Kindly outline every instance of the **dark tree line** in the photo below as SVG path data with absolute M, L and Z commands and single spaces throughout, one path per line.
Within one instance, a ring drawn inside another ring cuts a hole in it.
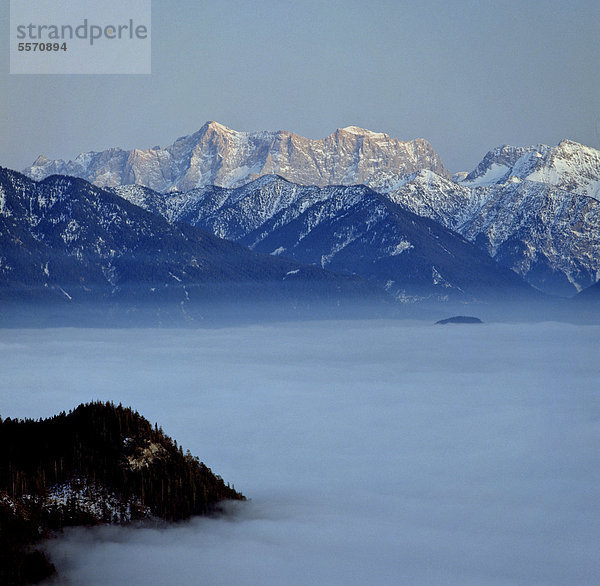
M 28 552 L 26 546 L 36 541 L 45 532 L 69 525 L 91 524 L 143 518 L 149 515 L 171 521 L 213 512 L 224 499 L 245 499 L 190 453 L 186 453 L 158 427 L 154 426 L 132 409 L 108 403 L 94 402 L 43 420 L 0 419 L 0 584 L 17 584 L 35 580 L 29 573 L 40 565 L 39 572 L 47 574 L 53 569 L 46 559 L 30 557 L 42 554 Z M 65 503 L 48 501 L 48 492 L 58 486 L 67 486 L 72 489 Z M 92 513 L 72 495 L 87 493 L 89 498 L 100 500 L 100 513 Z

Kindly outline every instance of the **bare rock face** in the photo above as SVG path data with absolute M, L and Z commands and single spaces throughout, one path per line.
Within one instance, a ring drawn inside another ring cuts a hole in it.
M 209 185 L 235 187 L 243 185 L 265 174 L 276 174 L 298 184 L 323 186 L 365 184 L 375 189 L 389 188 L 405 174 L 427 168 L 446 178 L 449 173 L 429 143 L 425 140 L 401 141 L 386 134 L 373 132 L 353 126 L 338 130 L 324 139 L 308 139 L 287 131 L 246 133 L 233 130 L 215 122 L 207 122 L 197 133 L 177 139 L 170 147 L 127 151 L 116 149 L 80 154 L 74 161 L 49 160 L 41 156 L 23 173 L 38 181 L 52 174 L 66 174 L 82 178 L 101 187 L 135 184 L 145 186 L 159 192 L 174 190 L 185 191 Z

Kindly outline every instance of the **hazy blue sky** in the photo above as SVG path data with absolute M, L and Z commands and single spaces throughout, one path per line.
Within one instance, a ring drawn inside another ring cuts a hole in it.
M 0 24 L 4 57 L 0 64 L 0 165 L 21 169 L 42 153 L 54 158 L 72 158 L 80 152 L 118 146 L 126 148 L 171 144 L 178 136 L 194 132 L 211 118 L 240 131 L 288 129 L 318 139 L 345 125 L 358 125 L 403 139 L 427 138 L 452 171 L 473 168 L 489 149 L 499 144 L 554 144 L 566 137 L 600 149 L 600 5 L 596 0 L 574 1 L 413 1 L 243 1 L 153 0 L 153 73 L 149 76 L 11 76 L 8 72 L 8 2 L 4 0 Z

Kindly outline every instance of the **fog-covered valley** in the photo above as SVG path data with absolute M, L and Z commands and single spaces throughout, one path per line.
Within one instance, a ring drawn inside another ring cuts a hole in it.
M 600 327 L 551 322 L 434 326 L 431 321 L 342 320 L 255 324 L 197 329 L 4 329 L 0 334 L 1 417 L 45 417 L 97 398 L 131 406 L 168 433 L 249 498 L 222 518 L 199 518 L 170 527 L 74 529 L 47 544 L 62 584 L 126 584 L 595 584 L 600 578 L 597 486 L 600 479 L 600 400 L 598 396 Z

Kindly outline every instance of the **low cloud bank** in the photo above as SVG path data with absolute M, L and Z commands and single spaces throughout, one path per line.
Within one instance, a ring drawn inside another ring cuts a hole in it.
M 196 519 L 172 527 L 75 529 L 48 544 L 62 579 L 72 584 L 354 584 L 377 583 L 479 584 L 593 584 L 600 580 L 599 543 L 600 420 L 597 355 L 600 327 L 551 323 L 437 327 L 429 324 L 383 321 L 301 323 L 201 330 L 4 330 L 0 344 L 2 416 L 45 416 L 93 399 L 110 400 L 133 406 L 253 500 L 235 505 L 226 519 Z

